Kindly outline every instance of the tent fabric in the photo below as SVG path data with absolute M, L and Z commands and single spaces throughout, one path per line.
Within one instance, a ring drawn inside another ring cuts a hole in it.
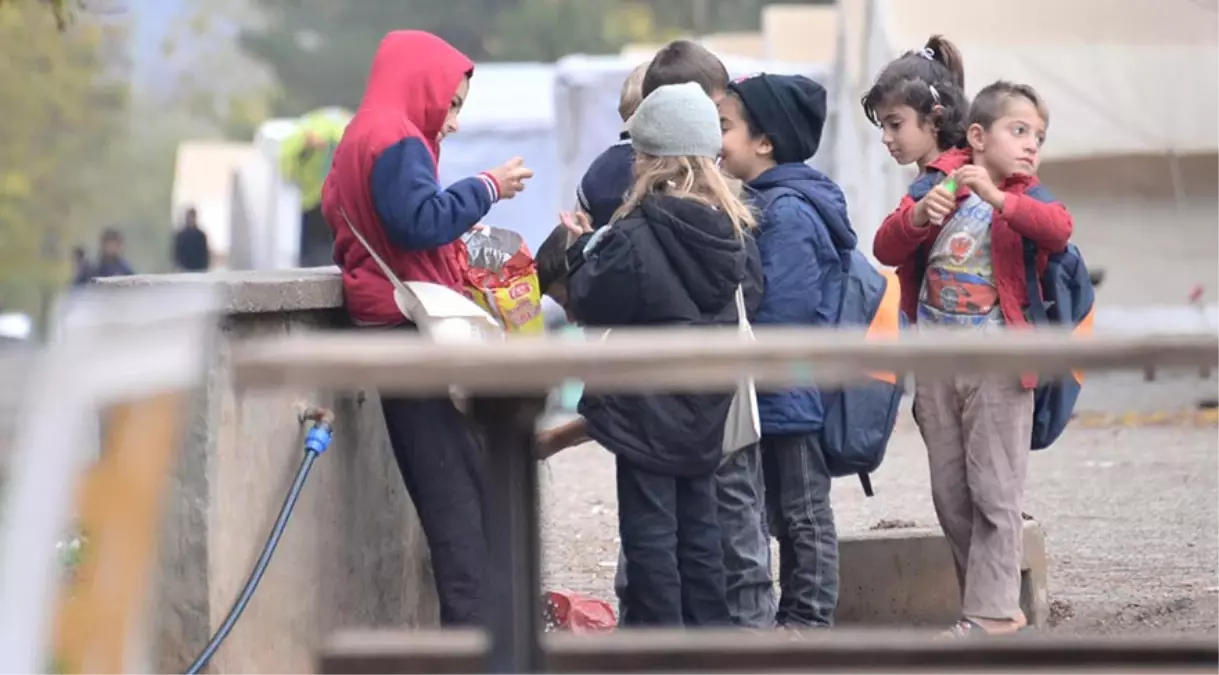
M 852 218 L 863 241 L 870 241 L 880 220 L 899 198 L 912 176 L 912 169 L 896 167 L 879 143 L 879 132 L 864 119 L 857 102 L 882 67 L 904 51 L 920 48 L 931 34 L 944 34 L 962 49 L 968 95 L 985 85 L 1001 78 L 1033 85 L 1048 103 L 1051 121 L 1043 159 L 1047 162 L 1105 156 L 1213 154 L 1219 149 L 1219 131 L 1213 121 L 1219 116 L 1219 26 L 1214 9 L 1192 0 L 1027 0 L 1015 12 L 1009 0 L 840 0 L 838 76 L 852 84 L 837 91 L 837 105 L 851 114 L 839 116 L 834 171 L 848 194 Z
M 459 118 L 460 130 L 447 138 L 442 145 L 439 167 L 440 184 L 445 185 L 495 167 L 515 156 L 521 156 L 535 172 L 526 189 L 512 199 L 495 204 L 486 218 L 487 224 L 516 231 L 524 237 L 531 250 L 536 250 L 557 224 L 562 167 L 558 160 L 555 133 L 554 95 L 555 66 L 551 64 L 529 63 L 476 64 L 468 96 Z
M 1219 149 L 1219 131 L 1213 121 L 1219 116 L 1219 18 L 1215 8 L 1190 0 L 1031 0 L 1021 3 L 1018 13 L 997 0 L 972 0 L 966 3 L 943 0 L 877 0 L 880 35 L 890 57 L 922 45 L 930 33 L 943 33 L 963 50 L 968 94 L 972 95 L 985 84 L 1001 79 L 1032 84 L 1049 104 L 1052 122 L 1044 159 L 1174 152 L 1179 154 L 1212 153 Z

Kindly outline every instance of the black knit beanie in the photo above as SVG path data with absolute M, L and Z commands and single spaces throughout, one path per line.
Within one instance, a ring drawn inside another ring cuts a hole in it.
M 777 163 L 802 163 L 812 158 L 818 149 L 827 115 L 827 94 L 825 88 L 805 76 L 791 75 L 760 74 L 737 80 L 729 85 L 729 90 L 740 98 L 747 113 L 763 134 L 769 138 L 774 148 L 774 158 Z

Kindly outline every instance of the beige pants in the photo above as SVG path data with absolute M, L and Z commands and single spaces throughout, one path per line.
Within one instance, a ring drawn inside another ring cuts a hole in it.
M 1016 377 L 970 374 L 952 379 L 917 381 L 914 411 L 928 452 L 933 500 L 937 515 L 952 552 L 961 589 L 963 616 L 978 619 L 1016 619 L 1021 616 L 1019 607 L 1023 493 L 1032 433 L 1033 391 L 1024 389 Z

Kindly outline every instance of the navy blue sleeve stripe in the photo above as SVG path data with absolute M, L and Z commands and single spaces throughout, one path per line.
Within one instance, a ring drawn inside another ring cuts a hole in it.
M 435 177 L 435 166 L 428 150 L 419 138 L 408 137 L 385 150 L 375 162 L 370 177 L 370 190 L 374 206 L 390 241 L 402 248 L 417 250 L 431 249 L 453 242 L 484 218 L 495 200 L 496 192 L 489 178 L 482 175 L 461 180 L 445 189 L 441 188 Z

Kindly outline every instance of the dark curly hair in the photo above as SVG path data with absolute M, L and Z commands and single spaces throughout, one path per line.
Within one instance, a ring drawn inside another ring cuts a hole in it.
M 862 98 L 861 102 L 865 115 L 874 126 L 881 127 L 877 109 L 895 105 L 908 105 L 918 113 L 920 123 L 931 121 L 936 129 L 936 145 L 942 150 L 966 147 L 965 129 L 969 103 L 964 93 L 964 70 L 960 51 L 942 35 L 933 35 L 921 50 L 907 52 L 886 66 L 877 77 L 875 82 Z

